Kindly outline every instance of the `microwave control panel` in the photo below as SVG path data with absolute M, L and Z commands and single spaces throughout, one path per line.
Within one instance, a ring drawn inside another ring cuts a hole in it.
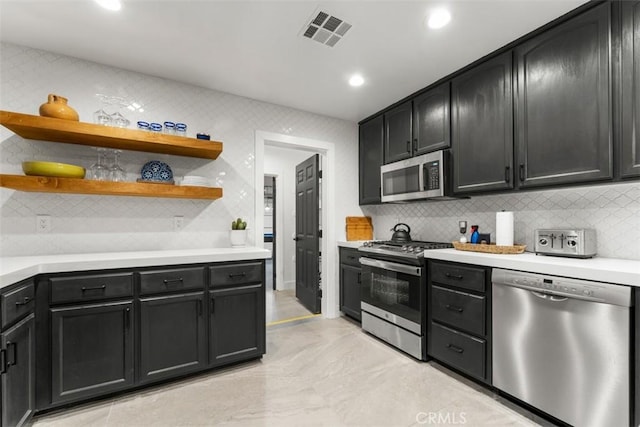
M 440 187 L 440 161 L 434 161 L 425 164 L 425 190 L 438 190 Z

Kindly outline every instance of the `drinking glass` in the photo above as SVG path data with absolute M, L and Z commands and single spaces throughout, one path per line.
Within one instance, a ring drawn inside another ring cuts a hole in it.
M 109 168 L 105 165 L 105 161 L 106 149 L 102 148 L 97 148 L 98 156 L 97 162 L 92 165 L 89 169 L 90 175 L 89 173 L 90 179 L 101 181 L 106 181 L 109 177 Z
M 116 182 L 122 182 L 126 181 L 126 173 L 124 169 L 120 166 L 119 161 L 119 156 L 122 150 L 112 150 L 114 160 L 113 164 L 109 167 L 109 180 Z

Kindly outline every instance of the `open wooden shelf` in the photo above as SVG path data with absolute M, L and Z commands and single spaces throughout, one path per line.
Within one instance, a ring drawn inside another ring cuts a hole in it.
M 222 151 L 223 146 L 222 142 L 204 140 L 131 129 L 113 127 L 81 122 L 37 116 L 0 110 L 0 124 L 26 139 L 76 144 L 117 149 L 158 153 L 210 159 L 216 159 Z
M 122 196 L 154 197 L 169 198 L 198 199 L 216 200 L 222 197 L 222 188 L 187 186 L 179 186 L 166 184 L 98 181 L 81 179 L 14 175 L 0 174 L 0 186 L 16 190 L 30 192 L 61 193 Z

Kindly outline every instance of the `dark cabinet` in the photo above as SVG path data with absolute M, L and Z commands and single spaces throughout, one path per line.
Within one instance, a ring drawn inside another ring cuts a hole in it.
M 383 147 L 384 139 L 383 116 L 380 115 L 360 125 L 359 130 L 359 205 L 375 204 L 379 204 L 381 200 L 381 181 L 380 168 L 383 163 Z
M 513 114 L 512 77 L 512 54 L 510 51 L 482 63 L 454 79 L 451 88 L 453 172 L 454 193 L 470 193 L 513 188 Z
M 264 288 L 262 283 L 238 286 L 225 289 L 217 289 L 210 292 L 210 361 L 213 366 L 262 356 L 265 351 L 265 329 Z
M 585 182 L 612 178 L 612 148 L 609 65 L 610 19 L 610 3 L 605 3 L 535 37 L 517 47 L 515 51 L 518 90 L 517 105 L 517 133 L 518 179 L 520 187 L 528 187 Z
M 441 149 L 450 148 L 450 83 L 446 82 L 423 93 L 417 96 L 413 100 L 413 155 L 419 155 Z
M 202 369 L 206 366 L 206 336 L 204 316 L 204 291 L 194 293 L 141 298 L 140 307 L 140 384 L 172 377 Z
M 621 116 L 622 129 L 621 142 L 621 162 L 620 173 L 622 177 L 640 177 L 640 78 L 639 74 L 640 66 L 640 2 L 636 1 L 620 1 L 622 23 L 621 46 L 621 101 L 622 105 Z
M 51 395 L 52 403 L 62 403 L 100 395 L 129 387 L 134 383 L 134 352 L 132 323 L 134 316 L 133 302 L 127 301 L 65 307 L 50 308 L 51 328 Z
M 235 262 L 215 265 L 210 268 L 209 316 L 209 343 L 210 365 L 215 366 L 260 357 L 265 353 L 265 342 L 266 338 L 265 323 L 264 262 Z
M 384 113 L 384 163 L 386 164 L 412 157 L 413 153 L 412 144 L 412 101 L 408 101 Z
M 2 426 L 21 426 L 28 422 L 35 409 L 35 327 L 34 314 L 30 314 L 12 327 L 8 328 L 1 334 L 0 341 L 1 364 L 0 368 L 2 399 Z
M 486 383 L 491 383 L 491 307 L 489 271 L 486 267 L 439 261 L 429 261 L 428 268 L 428 308 L 427 324 L 428 330 L 427 351 L 430 356 L 447 365 Z
M 347 315 L 361 322 L 361 267 L 359 261 L 359 253 L 357 249 L 347 248 L 340 248 L 339 256 L 340 260 L 340 272 L 339 283 L 340 289 L 339 302 L 340 310 Z

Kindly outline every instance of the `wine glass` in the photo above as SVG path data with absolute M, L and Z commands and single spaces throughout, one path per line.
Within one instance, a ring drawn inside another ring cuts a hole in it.
M 120 112 L 128 105 L 125 98 L 119 97 L 112 97 L 111 102 L 115 106 L 116 110 L 111 116 L 111 122 L 112 126 L 122 128 L 127 128 L 131 122 Z
M 100 94 L 96 94 L 100 99 L 101 108 L 93 113 L 94 123 L 103 125 L 108 126 L 112 124 L 112 116 L 104 110 L 107 108 L 108 102 L 108 96 Z
M 102 148 L 97 148 L 98 156 L 97 162 L 92 165 L 89 169 L 90 175 L 90 179 L 101 181 L 106 181 L 109 177 L 109 168 L 105 165 L 105 161 L 106 149 Z
M 112 150 L 114 160 L 113 164 L 109 167 L 109 180 L 116 182 L 122 182 L 126 181 L 126 173 L 124 169 L 120 166 L 119 161 L 119 156 L 122 150 Z

